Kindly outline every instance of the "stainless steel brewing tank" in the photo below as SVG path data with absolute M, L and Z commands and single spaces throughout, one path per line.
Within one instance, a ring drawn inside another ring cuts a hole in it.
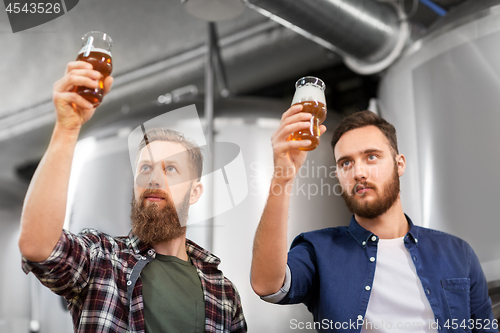
M 380 114 L 397 127 L 400 152 L 406 155 L 407 169 L 402 179 L 401 194 L 404 208 L 416 224 L 444 231 L 460 237 L 470 243 L 479 258 L 488 281 L 500 280 L 500 227 L 498 209 L 500 202 L 500 130 L 500 63 L 498 55 L 500 51 L 500 1 L 470 1 L 446 16 L 424 37 L 411 45 L 404 56 L 386 72 L 381 82 L 379 93 Z

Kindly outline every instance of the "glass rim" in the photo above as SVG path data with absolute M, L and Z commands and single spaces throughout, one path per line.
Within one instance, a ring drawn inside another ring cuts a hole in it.
M 325 84 L 320 78 L 312 76 L 304 76 L 296 81 L 295 86 L 296 90 L 301 84 L 309 83 L 315 86 L 316 86 L 324 91 L 326 86 Z
M 110 44 L 111 47 L 113 45 L 113 41 L 111 37 L 107 33 L 100 31 L 89 31 L 82 36 L 82 40 L 85 41 L 88 37 L 89 35 L 94 34 L 99 35 L 99 34 L 104 36 L 104 38 L 102 40 Z

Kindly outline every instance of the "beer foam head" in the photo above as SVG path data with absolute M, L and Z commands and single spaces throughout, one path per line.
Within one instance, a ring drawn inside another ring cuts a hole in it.
M 87 55 L 91 52 L 96 52 L 103 53 L 109 56 L 110 57 L 112 57 L 111 52 L 102 48 L 97 48 L 93 46 L 90 46 L 90 50 L 88 45 L 86 45 L 81 48 L 78 54 L 78 55 L 83 54 Z
M 298 103 L 305 101 L 315 101 L 320 102 L 326 105 L 325 96 L 323 90 L 320 88 L 311 84 L 307 84 L 296 88 L 296 90 L 292 101 L 292 105 Z

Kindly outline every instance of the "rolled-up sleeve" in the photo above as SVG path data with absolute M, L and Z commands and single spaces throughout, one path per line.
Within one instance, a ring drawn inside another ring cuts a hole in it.
M 284 284 L 280 290 L 274 294 L 261 297 L 264 301 L 280 304 L 296 304 L 305 302 L 311 297 L 314 284 L 317 277 L 316 262 L 316 257 L 314 249 L 311 243 L 305 239 L 304 234 L 299 234 L 292 243 L 291 248 L 288 254 L 287 266 Z
M 283 285 L 278 292 L 275 293 L 270 295 L 262 296 L 261 299 L 267 302 L 272 303 L 277 303 L 284 299 L 288 293 L 290 289 L 291 281 L 291 272 L 289 267 L 287 264 L 286 269 L 285 279 Z
M 30 271 L 39 279 L 41 283 L 57 294 L 63 296 L 68 299 L 75 297 L 87 286 L 92 266 L 92 248 L 96 241 L 100 240 L 98 236 L 90 234 L 83 236 L 78 236 L 71 233 L 69 231 L 63 230 L 60 238 L 49 257 L 45 260 L 40 262 L 33 262 L 22 257 L 22 269 L 27 275 Z

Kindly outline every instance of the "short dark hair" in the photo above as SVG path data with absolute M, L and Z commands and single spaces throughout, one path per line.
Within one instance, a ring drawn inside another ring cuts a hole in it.
M 344 118 L 337 126 L 334 131 L 331 143 L 334 156 L 335 159 L 335 146 L 342 136 L 342 135 L 351 130 L 368 126 L 376 126 L 385 136 L 387 138 L 394 154 L 399 154 L 397 142 L 396 130 L 394 126 L 373 112 L 368 110 L 364 111 L 360 111 Z
M 191 162 L 194 168 L 195 173 L 199 181 L 201 177 L 202 173 L 203 165 L 203 156 L 201 150 L 197 144 L 192 141 L 188 139 L 181 133 L 177 131 L 169 129 L 159 128 L 154 128 L 148 130 L 144 135 L 139 145 L 139 151 L 145 147 L 152 142 L 157 141 L 165 141 L 169 142 L 180 143 L 187 151 Z

